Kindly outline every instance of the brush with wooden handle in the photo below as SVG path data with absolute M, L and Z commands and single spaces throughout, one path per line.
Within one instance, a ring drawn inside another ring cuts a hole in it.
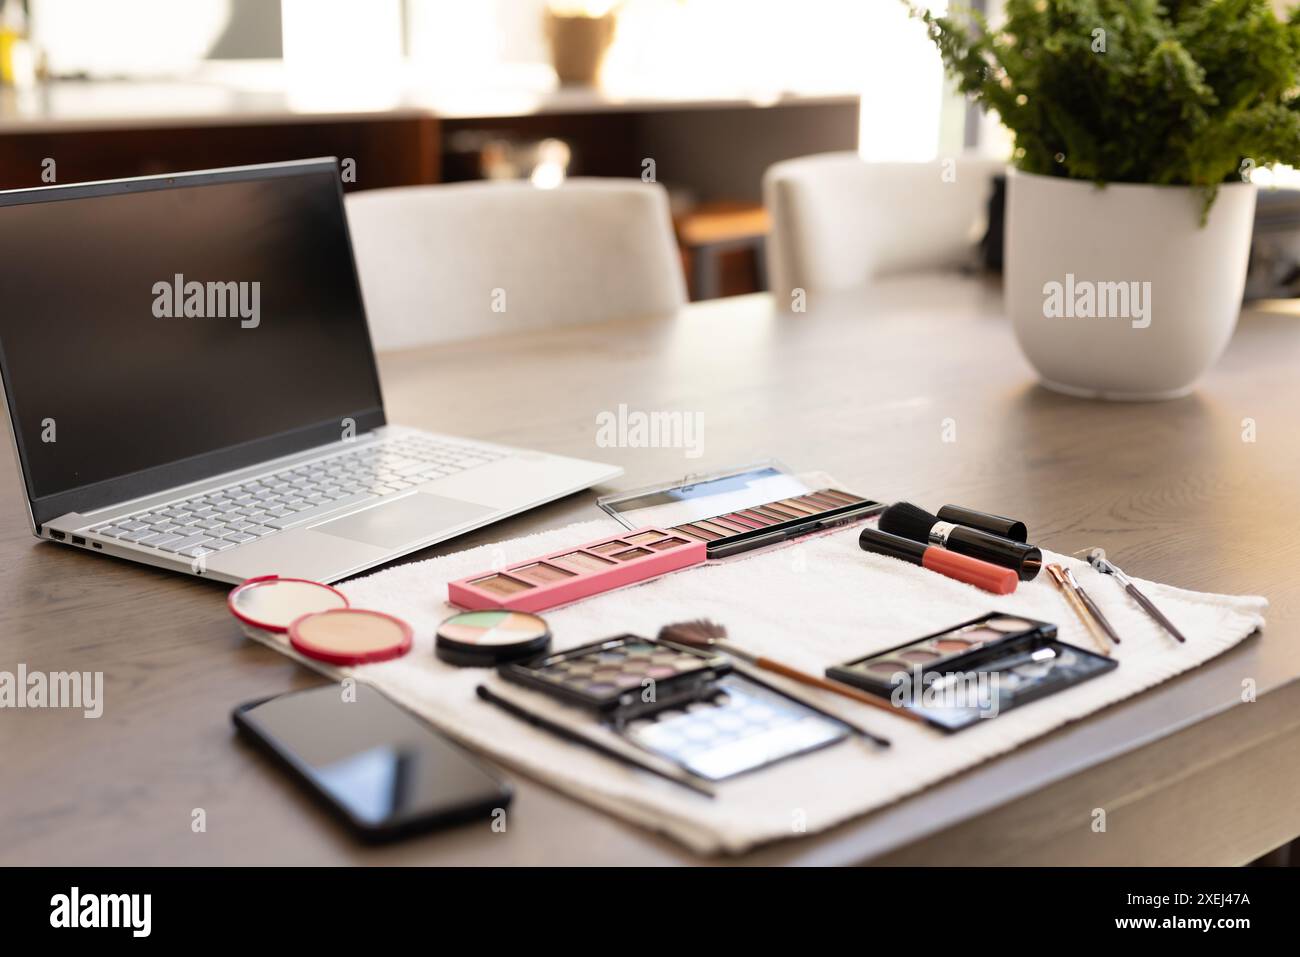
M 726 641 L 726 628 L 707 619 L 666 625 L 659 632 L 659 640 L 697 648 L 712 648 L 739 659 L 757 668 L 781 675 L 799 683 L 831 692 L 911 721 L 926 724 L 925 719 L 908 710 L 893 707 L 888 701 L 843 683 L 808 673 L 772 659 L 750 653 Z
M 1086 605 L 1071 586 L 1065 575 L 1065 569 L 1058 564 L 1053 563 L 1046 566 L 1048 574 L 1080 621 L 1088 631 L 1101 653 L 1108 657 L 1112 654 L 1109 636 L 1101 628 L 1099 623 L 1094 619 Z

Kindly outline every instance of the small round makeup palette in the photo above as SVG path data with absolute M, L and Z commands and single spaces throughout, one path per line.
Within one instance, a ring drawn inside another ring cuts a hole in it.
M 551 634 L 545 621 L 535 614 L 502 610 L 462 612 L 447 619 L 437 629 L 435 652 L 438 658 L 450 664 L 466 667 L 487 667 L 544 653 L 550 648 Z
M 991 613 L 977 619 L 905 644 L 827 670 L 829 676 L 855 684 L 886 693 L 892 688 L 898 675 L 911 673 L 918 669 L 924 672 L 943 672 L 962 668 L 969 657 L 1033 637 L 1048 639 L 1055 635 L 1056 626 L 1048 623 L 1001 613 Z
M 357 665 L 389 660 L 405 654 L 412 645 L 413 631 L 407 623 L 393 616 L 378 611 L 350 608 L 340 608 L 304 615 L 293 621 L 288 629 L 291 645 L 299 652 L 314 659 L 337 665 Z
M 232 590 L 227 597 L 228 608 L 235 617 L 246 624 L 271 632 L 285 633 L 292 622 L 303 615 L 349 607 L 349 602 L 343 594 L 330 586 L 310 580 L 269 575 L 249 579 Z

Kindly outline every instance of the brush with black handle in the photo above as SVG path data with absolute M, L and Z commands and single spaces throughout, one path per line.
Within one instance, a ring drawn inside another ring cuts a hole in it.
M 908 502 L 898 502 L 885 509 L 880 515 L 879 527 L 882 531 L 939 547 L 1014 570 L 1022 581 L 1030 581 L 1037 577 L 1042 567 L 1042 552 L 1037 547 L 964 526 L 940 520 L 937 516 Z
M 1144 595 L 1124 572 L 1106 558 L 1104 551 L 1099 548 L 1090 551 L 1087 557 L 1089 564 L 1100 573 L 1114 576 L 1125 590 L 1154 621 L 1180 643 L 1186 643 L 1186 638 L 1172 622 Z

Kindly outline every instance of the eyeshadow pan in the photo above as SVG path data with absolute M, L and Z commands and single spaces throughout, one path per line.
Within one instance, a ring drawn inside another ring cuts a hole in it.
M 808 496 L 801 496 L 796 499 L 795 502 L 804 506 L 815 509 L 815 512 L 821 512 L 829 510 L 832 506 L 827 505 L 824 499 L 820 501 L 810 495 Z
M 861 503 L 867 501 L 859 496 L 852 495 L 833 489 L 818 490 L 817 494 L 823 497 L 836 501 L 844 505 Z
M 820 492 L 814 492 L 801 497 L 805 501 L 818 504 L 821 508 L 826 509 L 842 507 L 845 503 L 825 495 Z
M 613 554 L 611 557 L 619 561 L 627 561 L 653 554 L 652 551 L 640 547 L 631 549 Z
M 510 569 L 511 574 L 538 584 L 547 584 L 574 576 L 576 573 L 565 569 L 541 562 Z
M 503 574 L 495 574 L 469 583 L 477 587 L 501 595 L 510 595 L 534 587 L 530 584 L 507 576 Z
M 941 656 L 932 651 L 917 649 L 903 652 L 900 657 L 911 662 L 922 662 L 935 660 Z
M 750 527 L 734 520 L 727 518 L 714 517 L 708 520 L 710 524 L 720 526 L 726 529 L 731 533 L 749 531 Z
M 782 500 L 779 504 L 804 515 L 812 515 L 822 510 L 818 507 L 815 507 L 802 503 L 796 498 Z
M 586 550 L 603 555 L 607 555 L 628 547 L 628 542 L 621 540 L 616 540 L 589 547 Z
M 1006 616 L 989 619 L 984 626 L 999 633 L 1013 633 L 1028 630 L 1034 627 L 1033 623 L 1017 618 Z
M 763 507 L 763 508 L 781 517 L 782 522 L 804 517 L 805 513 L 780 503 L 771 503 Z
M 701 520 L 694 523 L 695 526 L 715 533 L 720 537 L 725 537 L 732 534 L 732 530 L 721 525 L 715 524 L 711 520 L 707 521 Z
M 775 520 L 771 517 L 762 514 L 753 509 L 747 509 L 742 512 L 737 514 L 749 519 L 759 526 L 766 526 L 774 523 Z
M 576 551 L 551 559 L 551 563 L 560 563 L 575 569 L 585 571 L 598 571 L 615 564 L 613 561 L 582 551 Z
M 658 540 L 662 535 L 657 531 L 648 531 L 625 537 L 626 542 L 636 545 L 641 545 Z
M 761 527 L 761 523 L 741 513 L 730 513 L 725 517 L 729 521 L 738 524 L 750 529 Z
M 688 524 L 675 527 L 672 530 L 705 542 L 715 540 L 721 536 L 693 525 Z
M 659 541 L 652 542 L 647 546 L 651 549 L 658 551 L 676 547 L 680 545 L 689 544 L 684 539 L 676 538 L 666 538 Z
M 888 672 L 905 671 L 909 670 L 906 665 L 902 662 L 891 660 L 871 662 L 866 665 L 869 670 L 880 672 Z
M 943 652 L 955 652 L 962 651 L 971 646 L 971 642 L 958 638 L 941 638 L 934 642 L 936 648 Z
M 773 509 L 767 505 L 762 506 L 756 506 L 749 510 L 755 512 L 771 520 L 773 524 L 788 521 L 794 516 L 786 512 Z

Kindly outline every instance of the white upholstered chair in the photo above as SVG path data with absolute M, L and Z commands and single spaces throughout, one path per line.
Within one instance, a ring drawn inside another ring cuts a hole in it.
M 987 207 L 993 176 L 1005 168 L 1003 161 L 968 158 L 922 163 L 877 163 L 864 161 L 855 153 L 842 152 L 801 157 L 773 165 L 764 176 L 764 197 L 774 223 L 768 242 L 768 265 L 772 289 L 779 301 L 788 301 L 794 288 L 810 293 L 854 288 L 891 273 L 960 267 L 976 261 L 975 250 L 987 224 Z
M 686 294 L 680 259 L 674 242 L 666 193 L 661 186 L 635 180 L 578 178 L 554 189 L 538 189 L 526 183 L 479 182 L 357 191 L 345 197 L 347 214 L 374 345 L 380 351 L 555 325 L 671 313 L 684 303 Z

